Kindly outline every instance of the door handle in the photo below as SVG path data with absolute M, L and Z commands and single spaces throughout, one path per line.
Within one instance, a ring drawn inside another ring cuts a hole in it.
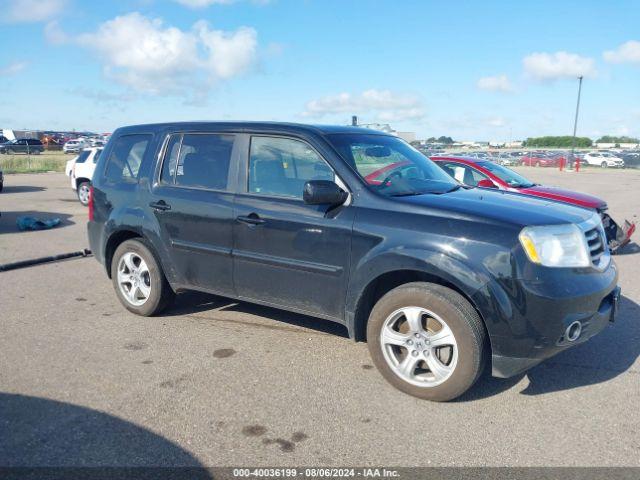
M 260 218 L 256 213 L 252 213 L 246 216 L 239 216 L 237 217 L 237 221 L 244 223 L 250 226 L 255 226 L 264 224 L 266 222 L 265 220 Z
M 171 209 L 171 206 L 168 204 L 163 200 L 158 200 L 160 201 L 148 203 L 150 204 L 148 205 L 155 210 L 160 211 L 167 211 Z

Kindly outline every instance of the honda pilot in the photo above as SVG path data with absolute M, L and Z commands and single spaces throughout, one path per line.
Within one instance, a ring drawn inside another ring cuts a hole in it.
M 358 127 L 316 126 L 281 123 L 229 123 L 199 122 L 131 126 L 116 130 L 105 148 L 94 173 L 90 195 L 88 233 L 93 255 L 103 264 L 121 303 L 131 312 L 147 316 L 160 314 L 180 291 L 195 290 L 301 313 L 344 325 L 352 340 L 366 340 L 374 364 L 386 380 L 403 392 L 425 399 L 444 401 L 458 397 L 474 384 L 487 364 L 496 377 L 511 377 L 570 347 L 585 342 L 613 321 L 619 297 L 617 268 L 611 258 L 600 217 L 592 210 L 509 192 L 465 187 L 399 137 Z

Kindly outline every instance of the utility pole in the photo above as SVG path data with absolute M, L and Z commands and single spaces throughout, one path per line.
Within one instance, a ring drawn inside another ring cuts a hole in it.
M 576 139 L 577 123 L 578 119 L 580 102 L 581 94 L 581 89 L 583 77 L 582 75 L 578 77 L 579 83 L 577 102 L 575 114 L 573 134 L 572 143 L 571 158 L 572 168 L 575 161 L 575 149 Z

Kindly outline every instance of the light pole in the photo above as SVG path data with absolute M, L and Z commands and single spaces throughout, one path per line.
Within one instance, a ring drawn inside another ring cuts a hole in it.
M 581 89 L 583 77 L 582 75 L 578 77 L 579 83 L 578 95 L 577 100 L 575 116 L 572 143 L 571 158 L 572 168 L 575 161 L 575 151 L 576 137 L 577 125 L 579 110 L 581 94 Z

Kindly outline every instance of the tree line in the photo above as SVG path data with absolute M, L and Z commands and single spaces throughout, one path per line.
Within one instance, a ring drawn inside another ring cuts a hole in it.
M 530 147 L 548 147 L 571 148 L 573 144 L 573 136 L 544 136 L 542 137 L 529 137 L 523 144 L 523 146 Z M 575 137 L 575 146 L 578 148 L 586 148 L 591 147 L 593 143 L 591 139 L 587 137 Z

